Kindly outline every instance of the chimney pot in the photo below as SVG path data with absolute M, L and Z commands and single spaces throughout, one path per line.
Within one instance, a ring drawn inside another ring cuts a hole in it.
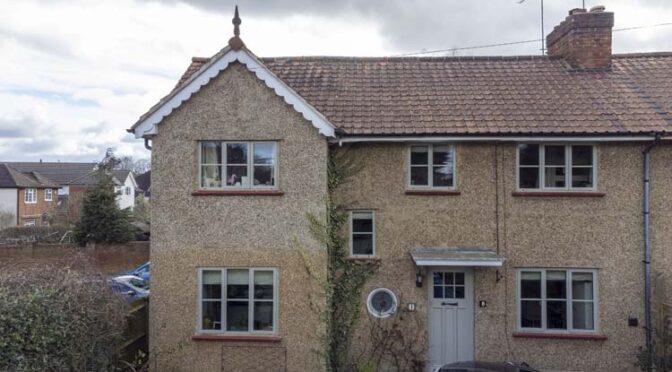
M 580 8 L 575 8 L 569 11 L 569 15 L 572 15 L 585 13 L 587 12 L 586 9 Z
M 603 5 L 595 5 L 597 6 L 593 6 L 590 10 L 590 13 L 603 13 L 606 9 L 607 8 Z

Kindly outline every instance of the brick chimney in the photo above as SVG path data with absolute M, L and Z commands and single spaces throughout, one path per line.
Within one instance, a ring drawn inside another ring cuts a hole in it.
M 547 36 L 546 41 L 549 56 L 561 56 L 573 67 L 579 69 L 601 69 L 611 67 L 612 30 L 614 22 L 614 13 L 605 11 L 605 6 L 596 6 L 587 11 L 583 9 L 575 9 L 571 10 L 565 20 L 555 27 L 553 31 Z

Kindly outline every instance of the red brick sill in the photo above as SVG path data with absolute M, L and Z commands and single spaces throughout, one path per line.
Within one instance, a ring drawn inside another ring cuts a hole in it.
M 557 339 L 580 340 L 585 340 L 604 341 L 608 339 L 606 335 L 588 334 L 576 334 L 554 333 L 547 333 L 525 332 L 514 332 L 512 337 L 523 338 L 536 338 Z
M 411 195 L 434 196 L 456 196 L 461 194 L 461 192 L 460 191 L 452 190 L 405 190 L 405 194 L 407 195 Z
M 518 197 L 603 197 L 607 194 L 599 192 L 535 192 L 513 192 L 511 196 Z
M 191 196 L 280 196 L 284 195 L 284 192 L 277 190 L 200 190 L 192 192 Z
M 200 334 L 196 334 L 192 336 L 192 340 L 197 341 L 205 341 L 238 342 L 254 342 L 275 343 L 279 342 L 283 339 L 278 336 L 264 336 L 242 335 L 238 335 Z

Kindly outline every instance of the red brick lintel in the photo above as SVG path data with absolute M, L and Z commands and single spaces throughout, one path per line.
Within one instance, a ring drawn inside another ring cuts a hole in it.
M 284 192 L 277 190 L 199 190 L 191 193 L 192 196 L 280 196 L 284 195 Z
M 574 333 L 570 334 L 562 333 L 548 333 L 526 332 L 515 332 L 512 337 L 523 338 L 538 338 L 557 339 L 580 340 L 585 340 L 604 341 L 608 339 L 606 335 L 590 334 L 580 334 Z
M 405 194 L 408 195 L 413 195 L 434 196 L 457 196 L 461 194 L 460 191 L 452 190 L 405 190 Z
M 212 334 L 196 334 L 192 336 L 192 340 L 197 341 L 220 341 L 227 342 L 225 341 L 234 342 L 256 342 L 275 343 L 279 342 L 283 339 L 278 336 L 250 335 L 234 335 Z
M 513 192 L 511 196 L 518 197 L 603 197 L 607 194 L 599 192 L 550 192 L 526 192 Z

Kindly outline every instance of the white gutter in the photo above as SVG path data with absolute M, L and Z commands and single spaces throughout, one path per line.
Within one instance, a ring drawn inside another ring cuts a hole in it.
M 485 260 L 481 261 L 477 260 L 462 260 L 440 259 L 416 259 L 415 262 L 416 266 L 429 266 L 452 267 L 503 267 L 503 259 L 499 260 Z
M 331 142 L 338 142 L 340 146 L 344 143 L 379 142 L 483 142 L 645 142 L 655 140 L 655 135 L 629 136 L 543 136 L 540 135 L 536 136 L 362 136 L 342 137 Z M 664 140 L 670 140 L 672 137 L 669 136 L 660 138 Z

